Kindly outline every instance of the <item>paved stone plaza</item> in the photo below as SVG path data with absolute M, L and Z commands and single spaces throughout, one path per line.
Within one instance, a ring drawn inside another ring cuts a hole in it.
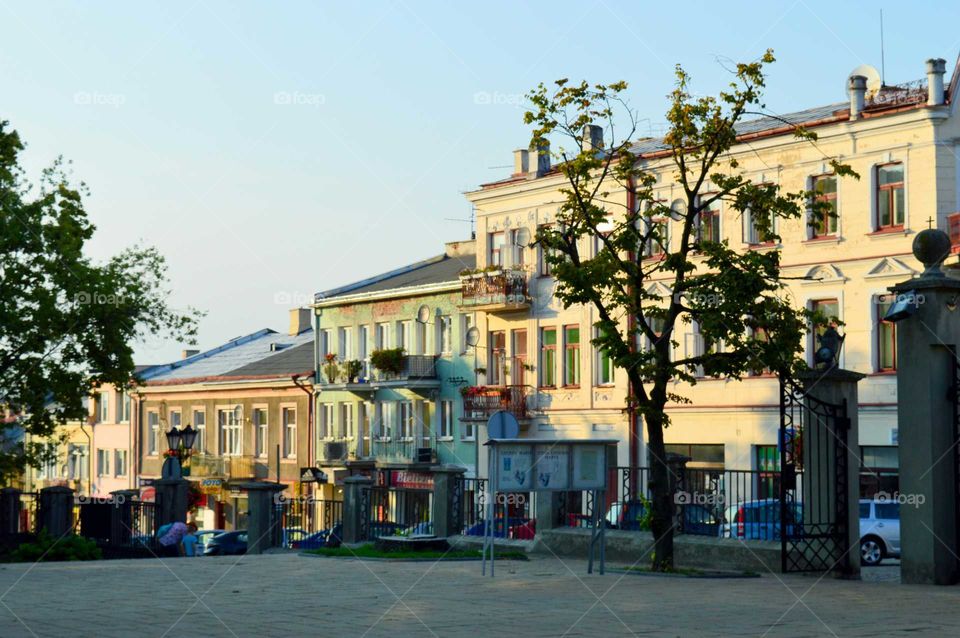
M 848 582 L 804 576 L 766 576 L 750 579 L 688 579 L 614 574 L 586 576 L 584 562 L 539 558 L 526 562 L 499 562 L 496 580 L 482 578 L 478 562 L 416 563 L 362 562 L 285 554 L 242 557 L 0 565 L 0 634 L 3 638 L 60 636 L 137 637 L 184 636 L 481 636 L 485 635 L 536 636 L 885 636 L 889 635 L 946 636 L 960 633 L 960 589 L 900 585 L 892 582 Z M 896 567 L 882 567 L 867 573 L 875 581 L 895 575 Z

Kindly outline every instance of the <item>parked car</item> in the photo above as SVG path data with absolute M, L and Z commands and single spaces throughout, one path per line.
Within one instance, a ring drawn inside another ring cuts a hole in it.
M 342 523 L 337 522 L 333 527 L 307 535 L 300 539 L 292 542 L 292 548 L 304 550 L 309 549 L 317 549 L 326 547 L 335 548 L 341 546 L 343 530 Z
M 401 535 L 408 536 L 433 536 L 433 526 L 432 521 L 425 521 L 401 531 Z
M 781 503 L 779 499 L 769 498 L 742 502 L 727 508 L 718 535 L 725 538 L 735 538 L 751 540 L 781 540 Z M 792 512 L 788 511 L 788 525 L 786 532 L 788 538 L 799 534 L 802 530 L 802 504 L 794 502 Z
M 197 538 L 196 552 L 198 556 L 203 556 L 207 543 L 214 537 L 225 532 L 225 530 L 219 529 L 205 529 L 203 530 L 198 530 L 195 534 Z
M 507 538 L 511 529 L 516 529 L 530 523 L 530 519 L 523 517 L 510 517 L 508 518 L 496 518 L 493 522 L 493 535 L 498 538 Z M 482 520 L 469 527 L 464 533 L 464 535 L 471 536 L 485 536 L 486 521 Z
M 246 553 L 247 547 L 247 530 L 238 530 L 226 532 L 213 536 L 206 544 L 204 550 L 204 556 L 223 555 L 241 555 Z
M 899 502 L 879 501 L 863 499 L 859 501 L 860 516 L 860 542 L 861 564 L 865 566 L 872 566 L 879 565 L 883 559 L 889 557 L 900 558 L 900 533 Z
M 720 529 L 720 517 L 707 506 L 700 504 L 682 504 L 684 533 L 698 535 L 717 536 Z M 624 502 L 616 502 L 612 504 L 606 515 L 606 523 L 608 527 L 628 531 L 638 531 L 641 527 L 641 521 L 646 517 L 646 506 L 643 500 L 632 500 Z

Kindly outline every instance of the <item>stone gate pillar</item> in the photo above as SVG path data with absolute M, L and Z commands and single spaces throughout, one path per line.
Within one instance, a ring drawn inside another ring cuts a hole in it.
M 20 507 L 20 500 L 21 494 L 20 490 L 10 487 L 0 489 L 0 535 L 11 535 L 19 532 Z
M 432 515 L 433 527 L 433 533 L 438 537 L 443 538 L 460 533 L 459 525 L 463 508 L 461 489 L 459 500 L 454 498 L 455 492 L 459 487 L 458 483 L 466 469 L 458 466 L 444 466 L 433 470 L 433 511 Z
M 156 491 L 157 517 L 157 527 L 176 522 L 186 522 L 186 517 L 188 506 L 188 499 L 189 481 L 182 478 L 168 478 L 155 481 L 154 486 Z
M 40 528 L 55 538 L 62 536 L 70 532 L 73 527 L 74 490 L 63 486 L 54 486 L 41 489 L 40 494 L 39 514 L 40 520 Z
M 261 554 L 265 550 L 277 545 L 282 536 L 281 519 L 274 513 L 278 509 L 276 496 L 285 489 L 285 485 L 272 482 L 254 481 L 240 484 L 239 488 L 247 493 L 249 509 L 247 532 L 247 554 Z
M 803 483 L 798 494 L 803 504 L 804 522 L 815 533 L 814 526 L 823 525 L 832 513 L 838 519 L 841 515 L 846 519 L 847 535 L 841 546 L 831 549 L 839 559 L 831 570 L 846 578 L 860 578 L 859 531 L 859 474 L 860 464 L 857 384 L 866 375 L 835 367 L 801 373 L 798 379 L 805 393 L 802 451 L 803 463 Z M 846 407 L 835 419 L 823 416 L 823 404 Z M 839 508 L 838 493 L 846 494 L 846 505 L 843 512 Z M 844 459 L 846 466 L 845 472 L 838 472 L 837 461 L 840 456 Z
M 960 345 L 960 280 L 946 277 L 939 266 L 951 249 L 950 238 L 942 231 L 930 229 L 919 232 L 913 243 L 913 254 L 927 267 L 922 276 L 893 286 L 894 302 L 900 313 L 890 319 L 896 320 L 899 466 L 900 477 L 901 583 L 952 585 L 960 580 L 957 516 L 958 508 L 957 403 L 958 399 L 957 374 Z
M 365 496 L 364 491 L 368 491 L 373 484 L 373 480 L 369 477 L 359 476 L 351 476 L 344 479 L 343 524 L 343 534 L 342 543 L 349 545 L 356 544 L 366 540 L 363 533 L 365 525 L 364 516 L 369 517 L 369 511 L 364 512 L 362 505 Z M 366 500 L 367 505 L 369 508 L 369 500 Z M 369 499 L 369 494 L 365 497 Z

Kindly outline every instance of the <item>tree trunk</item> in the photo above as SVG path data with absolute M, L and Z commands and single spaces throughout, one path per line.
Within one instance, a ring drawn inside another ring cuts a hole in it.
M 654 540 L 654 547 L 651 559 L 651 569 L 655 571 L 672 571 L 674 563 L 673 548 L 674 523 L 674 514 L 675 506 L 671 489 L 672 482 L 669 475 L 670 470 L 667 461 L 663 436 L 663 420 L 662 413 L 646 417 L 648 441 L 648 457 L 650 475 L 649 486 L 651 493 L 651 530 Z

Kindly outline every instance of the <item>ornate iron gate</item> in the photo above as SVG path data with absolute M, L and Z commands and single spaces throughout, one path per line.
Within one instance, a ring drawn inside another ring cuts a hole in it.
M 788 572 L 832 571 L 843 563 L 849 549 L 848 448 L 847 438 L 850 425 L 846 402 L 834 404 L 818 399 L 790 379 L 780 378 L 780 419 L 779 440 L 781 467 L 779 500 L 772 499 L 757 510 L 769 510 L 769 522 L 773 524 L 772 538 L 782 540 L 782 571 Z M 766 521 L 745 521 L 746 525 L 766 525 Z

